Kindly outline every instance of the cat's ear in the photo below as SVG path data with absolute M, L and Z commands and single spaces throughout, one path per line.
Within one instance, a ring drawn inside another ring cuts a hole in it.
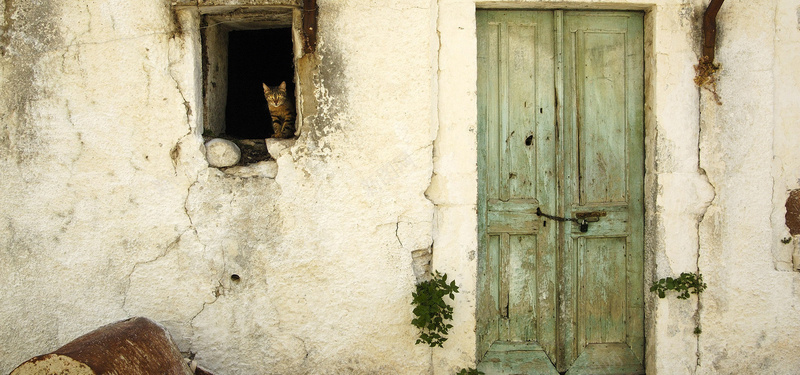
M 286 90 L 286 82 L 284 81 L 283 80 L 279 86 L 279 89 L 282 90 Z
M 268 90 L 268 86 L 264 83 L 262 81 L 262 84 L 264 92 L 267 92 Z

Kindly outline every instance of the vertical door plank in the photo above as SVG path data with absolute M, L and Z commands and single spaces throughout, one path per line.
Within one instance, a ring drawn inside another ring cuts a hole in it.
M 478 327 L 478 356 L 482 355 L 491 345 L 490 341 L 519 343 L 542 341 L 540 347 L 551 354 L 555 349 L 555 281 L 556 259 L 551 244 L 557 241 L 557 225 L 544 226 L 534 212 L 541 205 L 545 210 L 553 208 L 557 192 L 555 177 L 555 142 L 552 44 L 554 39 L 552 12 L 535 12 L 477 11 L 478 34 L 479 148 L 483 149 L 479 157 L 479 226 L 481 241 L 479 252 L 479 282 L 478 321 L 484 322 L 496 321 L 497 333 L 495 338 L 491 328 Z
M 630 177 L 628 181 L 628 215 L 630 230 L 627 258 L 627 283 L 628 301 L 627 328 L 628 346 L 640 363 L 644 363 L 644 273 L 644 157 L 644 29 L 643 14 L 633 12 L 628 19 L 627 28 L 626 48 L 629 52 L 626 63 L 627 91 L 629 99 L 626 115 L 629 135 L 629 151 L 627 169 Z
M 564 13 L 562 43 L 564 54 L 564 146 L 563 153 L 565 214 L 572 217 L 576 212 L 602 211 L 607 213 L 584 234 L 573 222 L 566 225 L 562 281 L 565 285 L 562 332 L 564 354 L 558 368 L 571 374 L 598 372 L 597 352 L 625 359 L 619 365 L 636 373 L 643 370 L 642 258 L 643 250 L 642 202 L 643 158 L 643 81 L 642 14 L 634 12 L 573 11 Z
M 535 50 L 538 25 L 528 20 L 517 20 L 508 23 L 507 30 L 508 65 L 507 69 L 509 96 L 509 131 L 506 137 L 505 142 L 508 152 L 509 172 L 508 176 L 509 198 L 514 199 L 528 199 L 537 198 L 535 187 L 537 180 L 537 154 L 536 123 L 535 119 L 537 104 L 536 56 Z
M 497 236 L 490 237 L 487 231 L 487 201 L 489 196 L 497 196 L 499 185 L 497 180 L 490 177 L 489 155 L 495 155 L 499 152 L 493 149 L 489 140 L 489 127 L 496 122 L 499 116 L 497 106 L 489 103 L 497 103 L 497 63 L 499 28 L 497 23 L 489 23 L 485 13 L 479 12 L 475 15 L 477 19 L 478 91 L 478 173 L 479 177 L 478 192 L 478 220 L 479 240 L 478 273 L 476 317 L 477 359 L 482 358 L 488 351 L 492 343 L 498 339 L 498 307 L 496 278 L 497 270 L 497 251 L 498 247 Z
M 537 341 L 537 327 L 536 304 L 537 293 L 536 286 L 536 273 L 530 271 L 537 269 L 536 259 L 537 249 L 537 239 L 535 235 L 515 235 L 510 237 L 509 282 L 509 318 L 510 330 L 508 340 L 518 342 Z

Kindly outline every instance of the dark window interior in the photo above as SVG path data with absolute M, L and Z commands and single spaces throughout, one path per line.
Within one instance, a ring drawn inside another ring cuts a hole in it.
M 228 89 L 226 109 L 226 135 L 244 139 L 266 138 L 271 136 L 273 132 L 265 98 L 263 94 L 262 82 L 274 87 L 285 81 L 289 92 L 290 100 L 294 100 L 294 75 L 292 37 L 290 27 L 258 30 L 238 30 L 229 32 L 228 59 Z

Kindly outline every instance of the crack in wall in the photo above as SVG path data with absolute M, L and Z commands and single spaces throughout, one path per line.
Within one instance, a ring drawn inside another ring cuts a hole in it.
M 227 290 L 231 288 L 226 288 L 222 280 L 226 277 L 227 265 L 227 257 L 224 250 L 219 250 L 222 251 L 222 257 L 221 276 L 216 280 L 217 284 L 212 293 L 214 296 L 213 300 L 209 302 L 204 301 L 199 310 L 188 319 L 188 323 L 192 330 L 197 329 L 195 326 L 195 321 L 205 310 L 209 306 L 217 302 L 221 297 L 226 295 Z M 209 247 L 206 243 L 203 242 L 196 226 L 189 207 L 190 205 L 190 200 L 193 195 L 193 191 L 201 181 L 196 180 L 187 188 L 187 192 L 183 207 L 185 214 L 189 221 L 190 227 L 195 233 L 197 242 L 201 245 L 203 254 L 207 251 Z M 228 204 L 231 205 L 233 201 L 233 197 Z
M 305 353 L 303 357 L 302 365 L 305 366 L 309 358 L 310 352 L 306 344 L 305 340 L 300 337 L 296 335 L 291 336 L 299 341 L 302 345 L 304 353 Z
M 78 128 L 74 120 L 74 116 L 70 105 L 70 101 L 67 97 L 65 100 L 65 107 L 67 114 L 67 120 L 70 125 L 74 129 L 79 145 L 77 154 L 73 157 L 71 161 L 72 165 L 69 170 L 70 174 L 70 178 L 75 175 L 73 169 L 78 161 L 79 161 L 85 150 L 85 143 L 83 140 L 82 132 Z
M 442 121 L 442 114 L 439 108 L 439 88 L 442 72 L 440 62 L 442 54 L 442 42 L 440 9 L 439 0 L 431 0 L 429 4 L 431 23 L 431 62 L 434 69 L 431 79 L 431 127 L 430 132 L 431 138 L 430 143 L 424 148 L 429 148 L 431 168 L 431 172 L 428 178 L 428 185 L 423 192 L 424 198 L 429 201 L 432 206 L 430 220 L 430 226 L 431 242 L 429 248 L 412 251 L 412 263 L 417 283 L 429 280 L 433 269 L 433 254 L 436 235 L 436 216 L 440 206 L 430 195 L 430 189 L 434 187 L 435 176 L 436 178 L 437 142 L 440 138 L 440 125 Z M 434 370 L 433 357 L 433 352 L 431 349 L 429 360 L 429 370 L 432 375 Z
M 705 184 L 710 187 L 711 193 L 710 199 L 704 202 L 696 217 L 695 229 L 697 234 L 697 252 L 695 265 L 697 274 L 701 276 L 701 253 L 703 236 L 701 232 L 701 228 L 706 218 L 706 214 L 717 198 L 717 188 L 703 166 L 704 164 L 702 145 L 704 138 L 703 132 L 704 128 L 704 108 L 709 108 L 710 111 L 716 113 L 718 106 L 714 98 L 715 93 L 704 91 L 702 87 L 698 87 L 698 122 L 697 169 Z M 701 328 L 703 304 L 701 294 L 696 294 L 697 301 L 693 318 L 695 325 L 695 352 L 696 360 L 694 373 L 698 372 L 701 365 L 702 348 L 701 339 Z M 709 106 L 705 106 L 704 103 L 714 101 Z M 709 120 L 713 120 L 716 116 L 715 115 Z
M 133 266 L 131 270 L 125 278 L 128 281 L 123 295 L 123 299 L 121 307 L 124 312 L 130 316 L 131 314 L 126 307 L 132 284 L 132 278 L 138 267 L 156 262 L 169 254 L 171 250 L 175 249 L 179 244 L 186 233 L 192 231 L 197 237 L 197 232 L 192 228 L 188 228 L 182 232 L 172 241 L 166 246 L 163 251 L 153 258 L 148 260 L 136 262 Z
M 172 31 L 155 31 L 155 32 L 139 34 L 123 37 L 94 42 L 76 42 L 64 44 L 50 48 L 41 50 L 42 53 L 49 53 L 72 48 L 74 47 L 95 46 L 115 43 L 120 42 L 124 42 L 156 36 L 168 36 L 172 35 Z M 73 37 L 73 41 L 79 39 Z M 84 36 L 88 31 L 83 34 Z M 0 47 L 2 47 L 1 43 Z
M 182 139 L 192 134 L 191 117 L 193 112 L 192 111 L 191 103 L 187 100 L 182 88 L 178 80 L 175 76 L 173 70 L 173 66 L 177 63 L 171 60 L 173 59 L 169 56 L 167 56 L 168 62 L 168 72 L 171 79 L 175 82 L 175 86 L 183 101 L 183 104 L 185 108 L 187 126 L 189 127 L 188 133 L 183 137 L 180 138 Z
M 698 146 L 698 170 L 707 185 L 711 187 L 712 191 L 712 198 L 705 202 L 698 215 L 695 227 L 697 234 L 697 247 L 696 268 L 698 276 L 702 274 L 700 265 L 701 259 L 700 251 L 702 248 L 702 239 L 701 228 L 706 214 L 716 198 L 716 188 L 711 182 L 706 173 L 705 169 L 699 166 L 700 162 L 700 149 Z M 695 323 L 696 349 L 696 367 L 694 371 L 696 373 L 701 365 L 701 334 L 702 329 L 701 320 L 701 316 L 703 308 L 702 298 L 700 293 L 696 294 L 697 300 L 695 312 L 692 317 Z
M 215 288 L 214 293 L 214 299 L 209 302 L 204 302 L 198 312 L 191 317 L 188 321 L 189 325 L 193 330 L 197 328 L 194 325 L 194 321 L 199 315 L 203 313 L 206 307 L 215 303 L 219 300 L 220 296 L 225 296 L 225 289 L 221 281 L 217 280 L 219 285 Z
M 188 219 L 189 220 L 190 228 L 196 229 L 192 216 L 189 209 L 189 200 L 192 194 L 192 189 L 200 182 L 196 179 L 187 189 L 187 193 L 185 198 L 183 206 L 184 212 Z M 198 242 L 202 243 L 198 236 Z
M 401 247 L 405 247 L 404 246 L 401 239 L 400 238 L 399 232 L 400 228 L 400 217 L 397 218 L 395 229 L 395 235 L 397 240 Z
M 180 81 L 178 78 L 179 70 L 177 73 L 175 66 L 181 61 L 175 61 L 172 56 L 173 43 L 170 43 L 167 53 L 167 60 L 168 64 L 167 71 L 170 77 L 173 81 L 176 89 L 181 98 L 185 113 L 185 121 L 187 128 L 186 134 L 180 137 L 170 151 L 170 156 L 172 160 L 175 174 L 178 175 L 178 166 L 181 155 L 181 144 L 192 137 L 196 129 L 192 126 L 192 118 L 193 114 L 192 103 L 188 100 Z M 170 41 L 181 41 L 177 35 L 170 34 L 171 36 Z M 197 176 L 193 176 L 195 181 Z M 177 19 L 175 22 L 179 22 Z

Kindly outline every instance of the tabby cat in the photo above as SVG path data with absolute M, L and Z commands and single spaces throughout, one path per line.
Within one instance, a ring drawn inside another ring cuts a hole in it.
M 285 81 L 275 88 L 262 83 L 265 97 L 267 101 L 272 121 L 273 133 L 272 138 L 290 138 L 294 136 L 295 130 L 295 110 L 294 105 L 287 94 L 286 85 Z

